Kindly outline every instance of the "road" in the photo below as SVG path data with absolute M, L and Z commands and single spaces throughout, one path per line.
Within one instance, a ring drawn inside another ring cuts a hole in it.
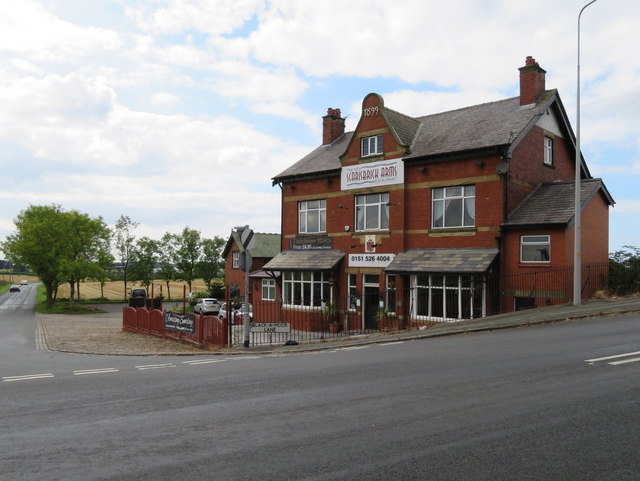
M 637 315 L 600 318 L 528 328 L 320 352 L 313 354 L 150 358 L 76 355 L 35 351 L 33 337 L 33 310 L 27 294 L 24 301 L 0 299 L 1 342 L 0 478 L 10 480 L 589 480 L 640 480 L 639 394 L 640 362 L 622 362 L 640 357 L 640 323 Z

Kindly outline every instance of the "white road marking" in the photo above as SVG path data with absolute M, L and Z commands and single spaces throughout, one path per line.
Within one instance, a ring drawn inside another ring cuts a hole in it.
M 381 343 L 379 344 L 382 346 L 389 346 L 394 345 L 403 344 L 406 342 L 404 341 L 395 341 L 397 342 Z
M 351 347 L 347 347 L 334 350 L 336 351 L 351 351 L 365 349 L 369 347 L 370 346 L 355 346 Z
M 620 358 L 625 357 L 640 355 L 640 351 L 635 351 L 637 352 L 632 352 L 628 353 L 615 355 L 604 357 L 585 360 L 584 362 L 594 363 L 595 362 L 604 361 L 612 359 L 616 359 Z
M 227 361 L 227 359 L 202 359 L 200 360 L 195 360 L 183 361 L 183 364 L 192 365 L 196 365 L 214 363 Z
M 610 362 L 607 364 L 612 365 L 620 365 L 634 362 L 638 362 L 640 361 L 640 357 L 635 357 L 637 358 L 633 358 L 617 361 Z
M 56 377 L 51 373 L 43 373 L 39 374 L 27 375 L 17 376 L 13 376 L 3 377 L 2 380 L 4 382 L 8 382 L 28 380 L 42 379 L 47 378 L 51 378 Z
M 119 370 L 115 368 L 104 368 L 102 369 L 78 370 L 72 372 L 77 376 L 82 375 L 101 374 L 106 373 L 119 372 Z
M 158 369 L 176 367 L 176 365 L 171 363 L 166 363 L 164 364 L 159 364 L 145 365 L 135 366 L 137 370 L 141 370 Z

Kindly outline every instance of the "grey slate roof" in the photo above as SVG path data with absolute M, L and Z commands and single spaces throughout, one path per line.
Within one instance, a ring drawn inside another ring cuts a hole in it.
M 575 188 L 575 183 L 568 181 L 558 181 L 539 185 L 514 211 L 505 222 L 504 226 L 518 226 L 548 224 L 567 224 L 573 220 L 575 212 L 574 204 Z M 610 205 L 614 203 L 600 179 L 583 179 L 580 183 L 581 205 L 582 210 L 601 189 Z
M 280 244 L 281 238 L 280 234 L 268 233 L 255 233 L 256 239 L 255 248 L 250 251 L 253 258 L 262 257 L 271 258 L 277 255 L 280 251 Z M 244 252 L 239 233 L 233 230 L 223 250 L 222 254 L 225 258 L 229 250 L 234 244 L 238 247 L 240 252 Z
M 479 273 L 486 272 L 497 255 L 499 250 L 492 248 L 433 248 L 431 249 L 413 249 L 398 254 L 384 271 L 391 273 L 419 273 L 423 272 L 444 273 Z
M 403 158 L 406 160 L 432 157 L 504 146 L 518 139 L 520 134 L 537 121 L 539 117 L 557 97 L 557 90 L 547 90 L 536 104 L 520 106 L 519 97 L 477 105 L 446 112 L 415 118 L 410 117 L 384 107 L 384 114 L 389 125 L 394 131 L 399 141 L 410 148 L 410 152 Z M 274 182 L 298 176 L 318 174 L 340 169 L 341 165 L 339 158 L 345 151 L 354 133 L 349 131 L 329 145 L 320 146 L 300 160 L 273 178 Z
M 333 269 L 341 261 L 345 254 L 339 250 L 334 249 L 330 250 L 317 250 L 295 251 L 283 251 L 262 267 L 263 271 L 328 271 Z

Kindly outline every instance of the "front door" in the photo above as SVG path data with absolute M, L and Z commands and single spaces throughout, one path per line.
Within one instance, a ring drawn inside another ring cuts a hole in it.
M 379 275 L 364 275 L 364 287 L 363 291 L 364 297 L 363 301 L 364 306 L 363 313 L 363 323 L 365 329 L 378 329 L 377 312 L 379 308 L 380 295 L 379 286 Z

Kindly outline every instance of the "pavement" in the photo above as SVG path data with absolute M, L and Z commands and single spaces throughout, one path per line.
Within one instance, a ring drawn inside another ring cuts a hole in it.
M 122 331 L 122 306 L 118 304 L 106 307 L 111 311 L 98 314 L 66 315 L 36 315 L 36 348 L 43 350 L 91 354 L 149 356 L 172 355 L 225 354 L 223 355 L 266 353 L 276 354 L 313 351 L 344 348 L 377 343 L 394 342 L 423 339 L 485 331 L 531 326 L 549 323 L 583 319 L 598 316 L 635 314 L 640 322 L 640 296 L 591 300 L 576 306 L 569 304 L 539 308 L 452 323 L 444 323 L 425 329 L 375 333 L 363 337 L 341 338 L 287 345 L 223 348 L 214 350 L 202 349 L 186 344 L 150 336 Z

